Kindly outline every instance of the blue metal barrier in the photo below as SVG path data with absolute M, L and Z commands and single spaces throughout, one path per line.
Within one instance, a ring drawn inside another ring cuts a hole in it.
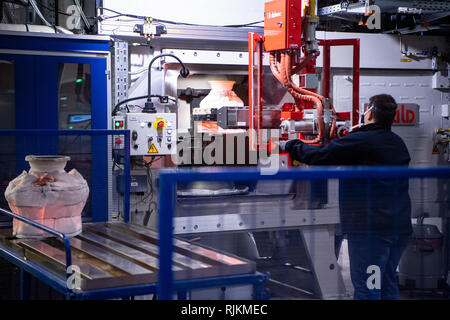
M 315 180 L 338 179 L 363 179 L 386 178 L 437 178 L 446 179 L 450 178 L 450 167 L 417 168 L 405 167 L 312 167 L 308 168 L 294 168 L 290 170 L 283 170 L 271 175 L 265 175 L 258 169 L 212 169 L 188 170 L 184 169 L 176 170 L 164 170 L 160 171 L 159 208 L 158 226 L 159 230 L 159 273 L 158 298 L 165 300 L 171 299 L 176 285 L 174 281 L 172 272 L 173 236 L 173 221 L 177 183 L 184 183 L 198 181 L 216 181 L 220 182 L 235 181 L 280 180 Z

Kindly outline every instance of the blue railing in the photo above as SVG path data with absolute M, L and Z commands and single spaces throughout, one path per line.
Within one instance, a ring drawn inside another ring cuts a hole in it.
M 34 227 L 49 233 L 63 240 L 64 245 L 65 249 L 66 264 L 66 268 L 72 265 L 72 260 L 70 243 L 68 237 L 63 233 L 36 222 L 32 220 L 16 214 L 6 210 L 0 208 L 0 213 L 10 217 L 21 221 Z M 66 277 L 69 278 L 71 274 L 66 272 Z
M 173 220 L 175 205 L 177 183 L 184 183 L 198 181 L 215 181 L 219 182 L 236 181 L 281 180 L 314 180 L 343 179 L 410 178 L 431 178 L 450 179 L 450 167 L 416 168 L 402 167 L 315 167 L 313 168 L 298 168 L 280 171 L 272 175 L 265 175 L 256 169 L 214 169 L 186 170 L 164 170 L 160 171 L 159 206 L 159 216 L 158 220 L 159 226 L 159 280 L 158 295 L 159 299 L 171 299 L 174 289 L 172 266 L 173 242 Z

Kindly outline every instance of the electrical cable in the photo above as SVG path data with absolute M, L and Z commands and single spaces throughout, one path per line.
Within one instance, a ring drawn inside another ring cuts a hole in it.
M 152 18 L 152 21 L 156 22 L 173 24 L 176 25 L 201 26 L 208 27 L 228 27 L 232 28 L 245 27 L 252 26 L 252 25 L 264 22 L 264 20 L 257 21 L 244 24 L 230 25 L 213 25 L 197 24 L 182 22 L 180 22 L 169 20 L 160 19 L 156 18 Z M 115 10 L 103 7 L 99 7 L 98 9 L 107 11 L 117 14 L 114 16 L 110 16 L 102 17 L 101 19 L 103 20 L 116 18 L 122 16 L 139 19 L 143 19 L 144 20 L 150 18 L 150 17 L 134 15 L 132 14 L 121 13 Z M 259 26 L 257 27 L 261 27 L 263 26 Z
M 120 106 L 126 103 L 137 100 L 144 99 L 150 97 L 147 95 L 144 96 L 132 97 L 133 98 L 126 99 L 122 101 L 115 105 L 114 110 L 113 108 L 112 115 L 115 116 Z M 163 96 L 159 95 L 151 95 L 152 98 L 156 98 L 155 97 L 159 98 L 163 98 Z M 172 97 L 169 97 L 169 100 L 176 102 L 176 99 Z
M 74 4 L 76 5 L 78 9 L 82 19 L 84 23 L 87 28 L 87 29 L 91 29 L 91 26 L 85 15 L 83 10 L 78 0 L 73 0 Z
M 1 0 L 3 9 L 3 4 L 4 2 L 8 3 L 12 3 L 26 7 L 28 7 L 30 4 L 36 12 L 40 19 L 44 22 L 46 26 L 51 27 L 54 29 L 55 33 L 57 33 L 61 32 L 55 24 L 52 24 L 47 21 L 40 10 L 39 9 L 38 4 L 43 7 L 43 8 L 53 12 L 54 11 L 50 8 L 40 3 L 35 2 L 35 0 L 28 0 L 21 2 L 5 0 Z M 27 23 L 25 23 L 25 25 L 27 32 L 29 32 L 29 28 Z M 69 15 L 68 14 L 58 11 L 59 12 L 57 13 Z
M 146 106 L 146 108 L 150 109 L 152 108 L 151 103 L 151 96 L 152 98 L 151 91 L 151 68 L 153 63 L 158 59 L 165 56 L 174 58 L 175 59 L 181 64 L 182 68 L 180 71 L 180 75 L 184 78 L 186 78 L 189 74 L 189 69 L 187 69 L 182 61 L 176 56 L 172 54 L 167 53 L 163 53 L 158 55 L 153 58 L 149 64 L 148 69 L 148 96 Z
M 36 13 L 44 23 L 46 26 L 50 27 L 54 26 L 48 22 L 43 15 L 39 9 L 35 0 L 29 0 L 30 5 L 31 5 Z
M 58 10 L 56 11 L 55 8 L 51 8 L 45 5 L 41 2 L 37 2 L 38 5 L 47 10 L 51 12 L 56 12 L 59 14 L 67 16 L 71 16 L 71 15 L 65 12 Z
M 141 19 L 145 19 L 148 18 L 144 16 L 140 16 L 129 14 L 124 14 L 114 10 L 103 7 L 98 7 L 99 10 L 105 10 L 110 12 L 115 13 L 118 15 L 114 17 L 123 16 L 125 16 L 133 18 Z M 111 17 L 106 17 L 103 19 L 107 19 Z
M 150 161 L 146 162 L 141 159 L 134 159 L 134 164 L 138 166 L 143 167 L 146 169 L 147 182 L 149 187 L 149 190 L 145 196 L 135 203 L 131 204 L 133 205 L 137 205 L 149 201 L 149 205 L 148 210 L 149 212 L 152 204 L 152 203 L 157 207 L 156 203 L 153 200 L 154 187 L 153 184 L 153 175 L 151 170 L 151 166 L 153 162 L 162 158 L 161 156 L 157 157 L 152 157 Z

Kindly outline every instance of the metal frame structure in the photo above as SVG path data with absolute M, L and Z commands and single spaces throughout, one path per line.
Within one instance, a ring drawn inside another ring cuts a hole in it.
M 261 140 L 262 120 L 263 105 L 262 100 L 262 82 L 264 42 L 264 38 L 255 33 L 249 33 L 248 38 L 249 50 L 249 63 L 248 67 L 249 81 L 249 142 L 250 150 L 257 150 Z M 326 98 L 330 98 L 331 53 L 329 49 L 333 46 L 353 46 L 353 81 L 352 108 L 351 117 L 353 126 L 358 124 L 359 116 L 358 117 L 359 107 L 360 63 L 360 39 L 355 38 L 353 39 L 343 39 L 319 40 L 318 44 L 323 47 L 322 95 Z
M 353 46 L 353 76 L 352 83 L 353 87 L 352 106 L 352 114 L 351 112 L 352 126 L 353 126 L 358 124 L 359 116 L 358 114 L 359 110 L 359 102 L 360 80 L 360 39 L 334 39 L 332 40 L 319 40 L 319 45 L 323 46 L 323 60 L 322 83 L 322 95 L 327 98 L 330 98 L 330 77 L 331 73 L 330 48 L 332 46 Z
M 322 17 L 331 17 L 358 23 L 360 17 L 372 14 L 372 6 L 377 6 L 382 14 L 388 14 L 421 15 L 417 22 L 417 26 L 414 28 L 405 27 L 394 31 L 403 34 L 425 31 L 438 30 L 446 26 L 430 26 L 429 24 L 450 15 L 450 3 L 447 1 L 422 1 L 418 0 L 412 1 L 401 0 L 397 1 L 389 0 L 359 0 L 359 2 L 351 3 L 341 1 L 341 3 L 320 8 L 317 14 Z
M 262 120 L 262 110 L 263 106 L 262 101 L 262 81 L 264 42 L 262 37 L 255 33 L 248 33 L 249 59 L 248 69 L 249 83 L 249 138 L 249 146 L 251 151 L 257 150 L 261 140 Z M 254 136 L 255 132 L 256 128 L 256 137 Z
M 420 1 L 403 1 L 381 0 L 375 0 L 373 4 L 380 6 L 383 13 L 398 13 L 400 8 L 405 8 L 404 12 L 409 9 L 411 13 L 421 12 L 426 13 L 431 13 L 442 12 L 450 10 L 450 5 L 448 2 Z M 366 0 L 360 0 L 359 3 L 347 4 L 348 5 L 339 4 L 323 7 L 319 9 L 319 16 L 334 14 L 364 14 L 370 2 Z
M 162 268 L 165 266 L 160 262 L 159 282 L 155 283 L 82 291 L 75 291 L 68 288 L 66 280 L 72 275 L 67 272 L 65 280 L 59 277 L 35 262 L 26 259 L 4 244 L 0 242 L 0 256 L 19 267 L 21 276 L 20 287 L 20 299 L 30 298 L 30 275 L 35 277 L 64 295 L 68 299 L 96 299 L 129 298 L 140 295 L 153 294 L 164 291 L 160 284 L 165 282 L 166 270 Z M 111 136 L 123 135 L 125 140 L 124 171 L 124 221 L 129 222 L 130 202 L 129 196 L 130 186 L 130 130 L 0 130 L 0 136 L 26 136 L 41 135 L 45 136 L 66 135 Z M 255 299 L 266 299 L 267 295 L 264 289 L 264 283 L 268 278 L 268 274 L 254 273 L 184 280 L 177 281 L 174 287 L 179 299 L 186 299 L 188 291 L 203 288 L 249 284 L 253 285 Z M 65 247 L 66 266 L 72 265 L 72 259 L 70 243 L 66 235 L 57 231 L 6 210 L 0 209 L 0 213 L 22 221 L 35 227 L 48 232 L 62 239 Z M 160 255 L 165 256 L 165 247 L 160 247 Z M 170 226 L 167 225 L 161 228 L 165 229 Z M 163 234 L 169 233 L 164 229 Z

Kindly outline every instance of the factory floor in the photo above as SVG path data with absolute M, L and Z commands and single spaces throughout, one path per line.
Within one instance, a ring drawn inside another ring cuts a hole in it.
M 344 239 L 341 248 L 338 260 L 338 262 L 348 295 L 347 296 L 339 299 L 343 300 L 352 300 L 354 289 L 351 281 L 350 274 L 350 266 L 347 243 L 347 240 Z M 426 291 L 401 289 L 399 300 L 446 300 L 450 298 L 449 291 L 440 290 Z M 293 299 L 318 299 L 306 294 L 302 296 L 294 297 Z M 275 299 L 291 299 L 290 297 L 272 297 Z

